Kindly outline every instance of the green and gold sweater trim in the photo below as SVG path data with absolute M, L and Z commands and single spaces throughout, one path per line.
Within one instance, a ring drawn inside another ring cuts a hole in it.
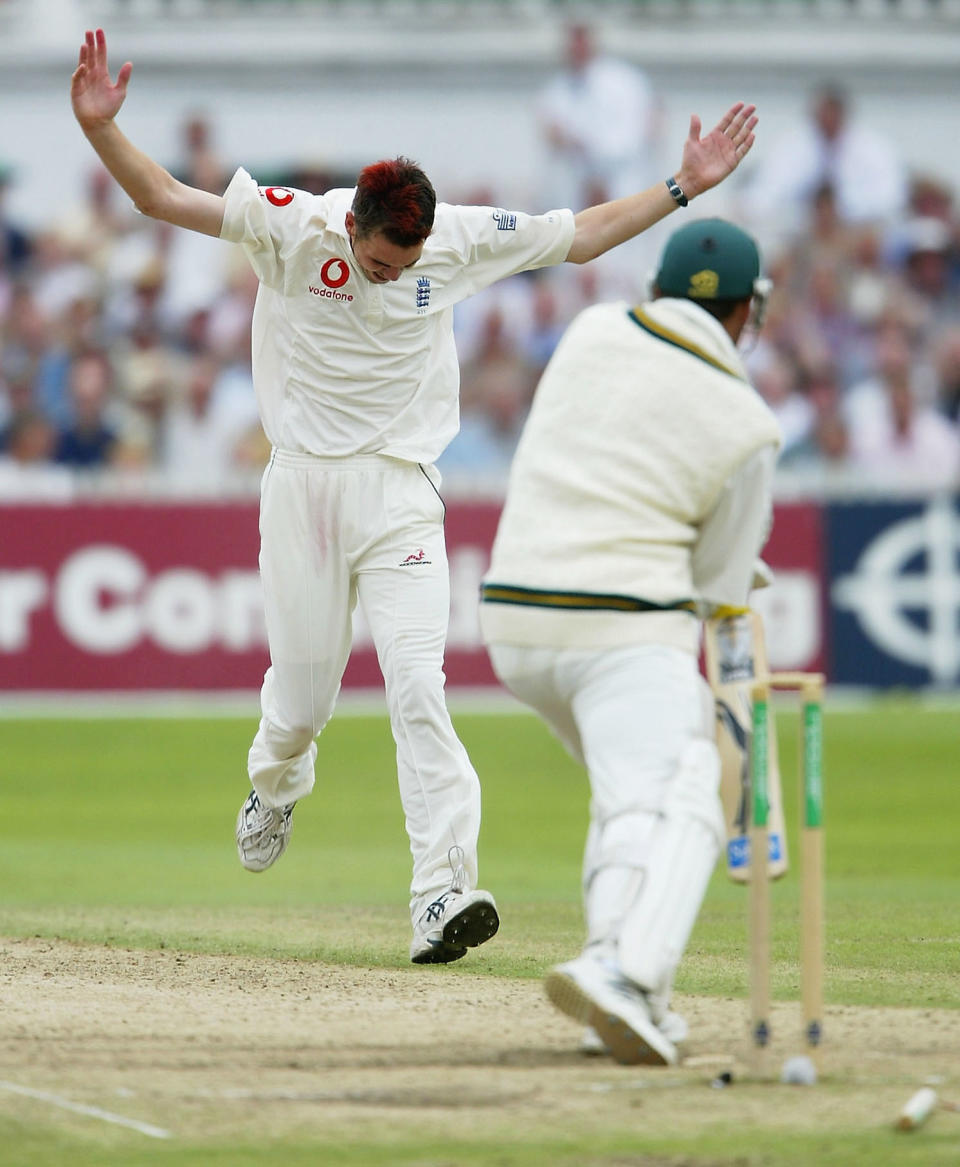
M 679 611 L 696 612 L 693 601 L 687 600 L 670 603 L 658 603 L 624 595 L 557 591 L 545 590 L 498 584 L 482 584 L 481 593 L 483 602 L 568 610 L 640 612 Z
M 627 312 L 630 318 L 648 333 L 698 358 L 715 368 L 739 380 L 744 381 L 742 373 L 724 363 L 687 338 L 655 321 L 640 307 L 636 307 Z

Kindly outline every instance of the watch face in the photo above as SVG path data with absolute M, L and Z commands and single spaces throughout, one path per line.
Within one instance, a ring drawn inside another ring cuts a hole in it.
M 688 201 L 682 189 L 673 177 L 666 179 L 666 184 L 670 193 L 679 206 L 686 206 Z

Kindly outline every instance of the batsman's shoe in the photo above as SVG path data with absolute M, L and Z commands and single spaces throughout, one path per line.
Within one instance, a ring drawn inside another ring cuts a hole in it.
M 287 847 L 292 829 L 292 815 L 295 803 L 276 808 L 266 807 L 261 801 L 256 792 L 252 790 L 240 810 L 236 826 L 236 840 L 240 861 L 247 870 L 258 872 L 266 870 L 280 857 Z
M 595 1057 L 607 1055 L 609 1051 L 605 1043 L 595 1029 L 588 1025 L 583 1030 L 579 1047 L 579 1051 L 586 1056 Z
M 413 963 L 424 964 L 450 963 L 463 957 L 469 948 L 479 946 L 494 936 L 499 929 L 499 915 L 492 895 L 485 890 L 463 891 L 452 887 L 430 903 L 415 925 L 410 951 L 410 958 Z
M 681 1045 L 687 1038 L 689 1034 L 689 1027 L 686 1020 L 682 1015 L 671 1010 L 667 1010 L 665 1014 L 656 1023 L 657 1027 L 667 1040 L 677 1046 Z M 597 1031 L 590 1026 L 586 1026 L 583 1032 L 579 1047 L 580 1052 L 586 1056 L 601 1056 L 609 1054 L 609 1050 Z
M 554 968 L 546 977 L 545 986 L 548 997 L 555 1006 L 578 1022 L 592 1028 L 617 1062 L 623 1064 L 674 1065 L 679 1060 L 676 1047 L 653 1022 L 645 994 L 611 966 L 587 957 L 581 957 Z
M 689 1035 L 689 1025 L 685 1018 L 680 1014 L 668 1008 L 662 1015 L 656 1019 L 656 1024 L 661 1033 L 675 1046 L 680 1046 L 686 1041 Z M 652 1013 L 656 1018 L 656 1010 L 652 1008 Z

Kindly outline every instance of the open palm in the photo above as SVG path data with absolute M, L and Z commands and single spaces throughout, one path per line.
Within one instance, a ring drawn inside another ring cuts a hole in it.
M 84 127 L 114 118 L 125 100 L 127 87 L 133 66 L 128 61 L 119 70 L 115 84 L 110 80 L 105 35 L 99 28 L 95 33 L 87 31 L 85 41 L 80 49 L 78 66 L 72 77 L 71 90 L 71 100 L 76 119 Z
M 704 137 L 700 138 L 701 122 L 696 116 L 691 118 L 689 135 L 683 150 L 683 166 L 685 173 L 694 176 L 695 184 L 692 193 L 700 193 L 714 186 L 733 171 L 754 144 L 754 129 L 758 120 L 755 114 L 755 106 L 736 103 L 724 116 L 713 130 Z

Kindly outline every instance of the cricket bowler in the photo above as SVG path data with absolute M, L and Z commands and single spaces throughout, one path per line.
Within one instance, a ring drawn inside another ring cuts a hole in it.
M 240 247 L 260 280 L 252 328 L 253 377 L 263 428 L 273 450 L 260 487 L 260 559 L 270 660 L 261 691 L 261 719 L 247 759 L 250 790 L 236 821 L 236 841 L 242 866 L 259 873 L 279 859 L 290 838 L 294 806 L 314 788 L 318 736 L 332 715 L 351 648 L 352 613 L 359 602 L 375 641 L 396 748 L 399 789 L 413 862 L 409 901 L 413 933 L 409 958 L 416 963 L 454 962 L 495 935 L 500 921 L 492 894 L 478 888 L 479 781 L 445 707 L 443 657 L 450 608 L 440 478 L 433 464 L 457 431 L 459 376 L 452 321 L 454 304 L 501 278 L 559 262 L 586 263 L 638 234 L 730 174 L 754 144 L 755 107 L 737 102 L 705 137 L 694 116 L 678 170 L 666 181 L 635 195 L 574 213 L 564 208 L 541 215 L 440 203 L 425 172 L 402 156 L 364 168 L 355 187 L 319 194 L 260 184 L 239 168 L 223 196 L 185 186 L 131 143 L 116 123 L 133 69 L 128 61 L 111 80 L 104 32 L 85 36 L 70 91 L 75 116 L 99 158 L 143 214 L 222 239 Z

